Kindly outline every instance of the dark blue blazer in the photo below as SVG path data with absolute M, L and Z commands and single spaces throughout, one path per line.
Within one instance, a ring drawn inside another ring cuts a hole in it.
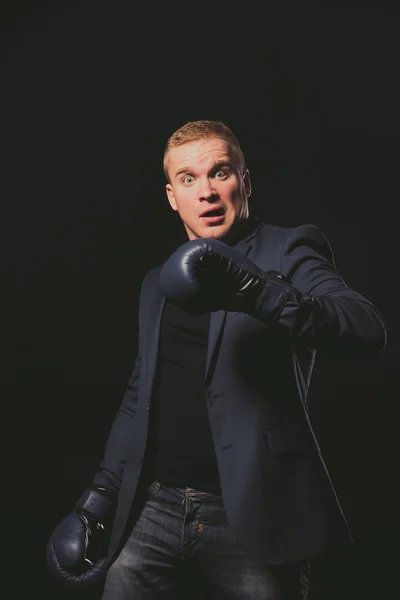
M 275 565 L 321 554 L 351 540 L 351 535 L 318 445 L 308 413 L 307 396 L 316 351 L 352 356 L 374 356 L 384 348 L 386 341 L 385 327 L 380 314 L 370 301 L 347 286 L 336 270 L 330 245 L 321 230 L 313 225 L 286 228 L 269 225 L 252 218 L 255 226 L 235 247 L 264 271 L 275 270 L 283 274 L 297 290 L 316 299 L 319 308 L 301 336 L 295 335 L 296 306 L 281 312 L 278 322 L 271 326 L 245 314 L 221 311 L 211 313 L 206 375 L 207 391 L 206 399 L 227 516 L 243 548 L 266 564 Z M 143 281 L 139 303 L 139 331 L 138 354 L 133 373 L 109 435 L 103 460 L 93 482 L 119 489 L 118 507 L 110 539 L 109 562 L 116 558 L 127 531 L 128 518 L 135 503 L 146 450 L 153 384 L 156 370 L 160 322 L 165 299 L 161 292 L 159 278 L 161 266 L 149 271 Z

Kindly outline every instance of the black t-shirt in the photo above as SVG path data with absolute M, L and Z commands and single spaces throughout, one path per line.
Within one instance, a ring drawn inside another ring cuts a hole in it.
M 149 439 L 150 447 L 150 462 L 147 466 L 151 478 L 181 487 L 187 486 L 204 491 L 220 494 L 219 478 L 215 454 L 207 411 L 205 373 L 210 318 L 210 314 L 198 315 L 189 314 L 166 301 L 161 322 L 157 373 L 152 402 Z

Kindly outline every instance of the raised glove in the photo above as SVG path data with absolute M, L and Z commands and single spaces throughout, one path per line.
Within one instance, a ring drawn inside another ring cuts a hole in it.
M 74 510 L 70 513 L 56 526 L 47 543 L 46 554 L 47 569 L 52 578 L 61 584 L 69 587 L 78 588 L 91 587 L 100 583 L 106 575 L 105 562 L 110 531 L 115 512 L 116 502 L 116 494 L 98 486 L 85 491 L 75 506 Z
M 235 249 L 219 240 L 204 238 L 187 242 L 178 248 L 168 259 L 163 266 L 160 276 L 160 282 L 163 293 L 171 301 L 190 313 L 202 313 L 220 310 L 239 311 L 253 316 L 266 323 L 274 322 L 285 307 L 294 308 L 313 304 L 313 298 L 301 295 L 280 273 L 273 271 L 264 272 L 254 263 Z

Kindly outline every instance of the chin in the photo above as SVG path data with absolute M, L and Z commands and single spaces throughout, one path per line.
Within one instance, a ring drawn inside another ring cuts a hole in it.
M 197 239 L 202 238 L 219 239 L 225 237 L 232 228 L 233 224 L 222 223 L 224 224 L 212 226 L 204 226 L 200 227 L 196 230 L 192 229 L 188 239 Z
M 212 227 L 208 228 L 207 231 L 203 237 L 206 237 L 214 239 L 218 239 L 222 238 L 226 236 L 230 229 L 230 227 L 227 227 L 223 225 L 224 226 Z

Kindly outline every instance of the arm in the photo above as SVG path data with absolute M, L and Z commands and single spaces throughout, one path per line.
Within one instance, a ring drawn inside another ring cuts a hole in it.
M 93 480 L 93 486 L 101 486 L 114 491 L 118 492 L 120 488 L 124 466 L 127 457 L 129 452 L 132 438 L 132 425 L 135 418 L 138 399 L 140 369 L 142 348 L 140 331 L 141 325 L 144 320 L 144 311 L 146 308 L 146 303 L 143 299 L 145 286 L 152 271 L 150 271 L 144 279 L 141 288 L 139 303 L 139 316 L 138 321 L 139 325 L 138 348 L 138 352 L 133 371 L 121 403 L 110 430 L 106 443 L 104 455 L 100 467 Z
M 118 492 L 120 487 L 125 460 L 128 452 L 131 439 L 130 430 L 132 421 L 135 417 L 138 394 L 139 377 L 140 367 L 140 354 L 136 359 L 134 369 L 121 404 L 113 422 L 106 444 L 104 456 L 99 469 L 94 478 L 93 483 L 96 486 L 103 486 L 108 489 L 112 489 Z
M 326 351 L 341 352 L 349 355 L 372 356 L 381 352 L 386 345 L 386 330 L 382 317 L 375 306 L 361 294 L 348 287 L 336 270 L 332 251 L 329 243 L 320 229 L 313 225 L 305 225 L 295 229 L 283 245 L 281 256 L 281 270 L 292 286 L 300 293 L 300 297 L 306 297 L 307 310 L 302 309 L 301 303 L 288 302 L 280 314 L 278 321 L 287 328 L 297 332 L 297 336 L 308 340 L 311 346 Z M 312 301 L 307 303 L 307 297 Z
M 103 460 L 91 486 L 86 489 L 69 514 L 61 520 L 50 536 L 46 549 L 46 558 L 49 574 L 58 582 L 75 589 L 82 589 L 96 585 L 104 580 L 106 569 L 106 557 L 110 531 L 113 523 L 124 466 L 132 438 L 132 426 L 136 411 L 140 368 L 140 339 L 139 350 L 134 369 L 125 394 L 110 431 L 107 441 Z
M 261 321 L 283 335 L 289 335 L 293 343 L 301 343 L 312 348 L 321 348 L 329 352 L 337 352 L 351 356 L 373 356 L 382 351 L 386 343 L 386 332 L 382 317 L 372 303 L 360 294 L 347 286 L 336 270 L 330 246 L 322 232 L 315 225 L 304 225 L 289 231 L 287 238 L 278 247 L 266 248 L 265 252 L 280 252 L 280 272 L 263 270 L 236 249 L 220 241 L 206 238 L 192 240 L 179 247 L 164 264 L 160 276 L 160 284 L 165 296 L 189 312 L 207 312 L 221 310 L 243 312 Z

